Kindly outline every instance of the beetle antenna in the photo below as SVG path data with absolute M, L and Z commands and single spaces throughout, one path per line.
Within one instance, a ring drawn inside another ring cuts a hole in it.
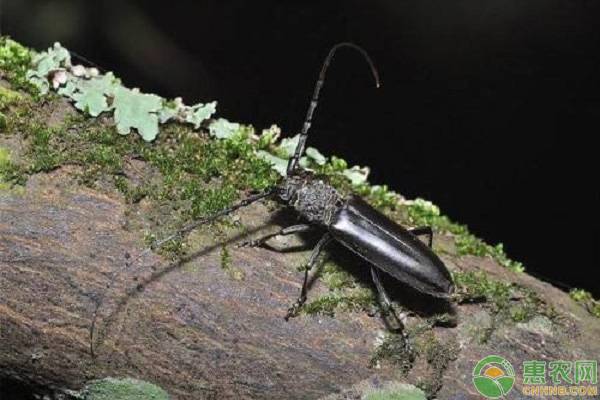
M 378 72 L 372 60 L 366 51 L 362 47 L 350 42 L 342 42 L 333 46 L 330 50 L 322 65 L 319 76 L 314 88 L 313 93 L 300 134 L 298 143 L 293 156 L 288 162 L 287 171 L 288 176 L 292 174 L 298 165 L 298 161 L 304 151 L 308 134 L 311 124 L 314 112 L 317 107 L 320 91 L 324 83 L 327 70 L 337 50 L 342 47 L 348 47 L 356 50 L 361 54 L 368 64 L 375 80 L 376 87 L 380 88 L 380 81 Z
M 101 308 L 104 302 L 106 293 L 112 286 L 118 276 L 133 264 L 137 263 L 140 259 L 151 252 L 160 248 L 170 241 L 178 238 L 182 238 L 196 228 L 204 224 L 210 223 L 239 209 L 250 205 L 259 200 L 269 197 L 275 193 L 275 189 L 267 189 L 267 190 L 247 197 L 229 207 L 208 216 L 192 222 L 167 237 L 152 243 L 151 246 L 142 251 L 133 261 L 126 261 L 124 267 L 114 271 L 111 276 L 108 284 L 100 296 L 96 300 L 89 331 L 90 351 L 92 358 L 96 357 L 94 344 L 96 336 L 95 334 L 98 315 Z

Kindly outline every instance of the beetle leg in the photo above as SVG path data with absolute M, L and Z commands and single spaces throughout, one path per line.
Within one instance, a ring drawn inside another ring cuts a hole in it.
M 400 316 L 397 315 L 385 290 L 379 276 L 377 269 L 372 266 L 371 269 L 371 276 L 379 294 L 378 301 L 382 309 L 382 317 L 387 329 L 398 334 L 402 335 L 405 347 L 408 350 L 409 354 L 413 351 L 408 335 L 404 328 L 407 315 L 401 312 Z
M 313 250 L 310 256 L 307 264 L 305 268 L 304 280 L 303 283 L 300 296 L 296 302 L 289 308 L 285 318 L 286 322 L 290 318 L 296 316 L 302 305 L 306 302 L 308 286 L 309 276 L 312 275 L 311 272 L 315 266 L 320 253 L 324 246 L 325 246 L 332 240 L 332 236 L 328 233 L 327 233 L 321 237 L 321 238 Z
M 416 236 L 428 236 L 428 244 L 430 248 L 432 247 L 433 237 L 433 232 L 431 227 L 429 226 L 421 226 L 423 227 L 419 227 L 412 229 L 408 230 Z
M 256 247 L 264 245 L 268 240 L 274 237 L 278 236 L 287 235 L 295 233 L 308 231 L 313 226 L 306 224 L 301 224 L 297 225 L 293 225 L 282 229 L 275 233 L 269 234 L 257 239 L 253 240 L 246 241 L 238 245 L 238 247 Z
M 377 290 L 378 294 L 378 302 L 380 305 L 382 312 L 382 316 L 388 328 L 392 331 L 403 331 L 403 324 L 402 317 L 397 316 L 389 298 L 389 296 L 385 290 L 379 276 L 379 274 L 376 268 L 372 266 L 371 269 L 371 276 Z M 387 319 L 388 316 L 392 318 Z
M 376 288 L 379 295 L 380 301 L 386 309 L 391 309 L 391 303 L 388 295 L 383 286 L 379 276 L 378 272 L 375 267 L 371 266 L 371 276 Z

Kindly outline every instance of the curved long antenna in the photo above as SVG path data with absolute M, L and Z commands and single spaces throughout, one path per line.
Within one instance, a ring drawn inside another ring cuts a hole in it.
M 247 197 L 225 209 L 219 211 L 209 216 L 204 217 L 190 223 L 167 237 L 155 242 L 149 247 L 144 250 L 132 261 L 127 261 L 124 266 L 116 270 L 112 273 L 108 284 L 96 301 L 94 310 L 92 316 L 89 330 L 90 350 L 90 354 L 92 358 L 96 357 L 94 344 L 95 338 L 95 334 L 98 316 L 100 309 L 103 305 L 107 292 L 112 286 L 118 276 L 133 264 L 136 264 L 141 258 L 155 250 L 160 248 L 168 242 L 177 238 L 182 238 L 193 230 L 202 225 L 213 222 L 219 218 L 229 214 L 234 211 L 247 206 L 257 201 L 273 195 L 276 189 L 268 189 L 264 191 Z
M 348 47 L 356 50 L 364 57 L 370 68 L 375 81 L 376 87 L 380 88 L 380 81 L 378 72 L 372 60 L 366 51 L 356 44 L 349 42 L 342 42 L 333 46 L 330 50 L 322 65 L 319 76 L 314 88 L 312 97 L 310 102 L 302 129 L 300 133 L 299 141 L 293 156 L 288 162 L 287 171 L 288 176 L 292 174 L 296 168 L 299 160 L 304 151 L 309 130 L 311 125 L 314 112 L 317 106 L 320 92 L 325 80 L 327 70 L 337 50 L 342 47 Z

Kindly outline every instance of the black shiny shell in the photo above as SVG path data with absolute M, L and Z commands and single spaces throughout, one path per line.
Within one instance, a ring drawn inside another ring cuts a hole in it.
M 397 224 L 375 209 L 359 197 L 351 196 L 333 217 L 328 229 L 335 239 L 354 252 L 381 270 L 422 292 L 438 297 L 446 297 L 453 292 L 453 283 L 449 272 L 444 264 L 440 259 L 428 246 L 407 230 Z

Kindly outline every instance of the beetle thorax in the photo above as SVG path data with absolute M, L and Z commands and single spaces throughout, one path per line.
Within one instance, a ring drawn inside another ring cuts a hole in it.
M 291 178 L 286 183 L 288 196 L 284 200 L 300 214 L 310 222 L 325 225 L 329 224 L 333 215 L 342 206 L 342 196 L 331 186 L 325 182 L 318 180 Z

